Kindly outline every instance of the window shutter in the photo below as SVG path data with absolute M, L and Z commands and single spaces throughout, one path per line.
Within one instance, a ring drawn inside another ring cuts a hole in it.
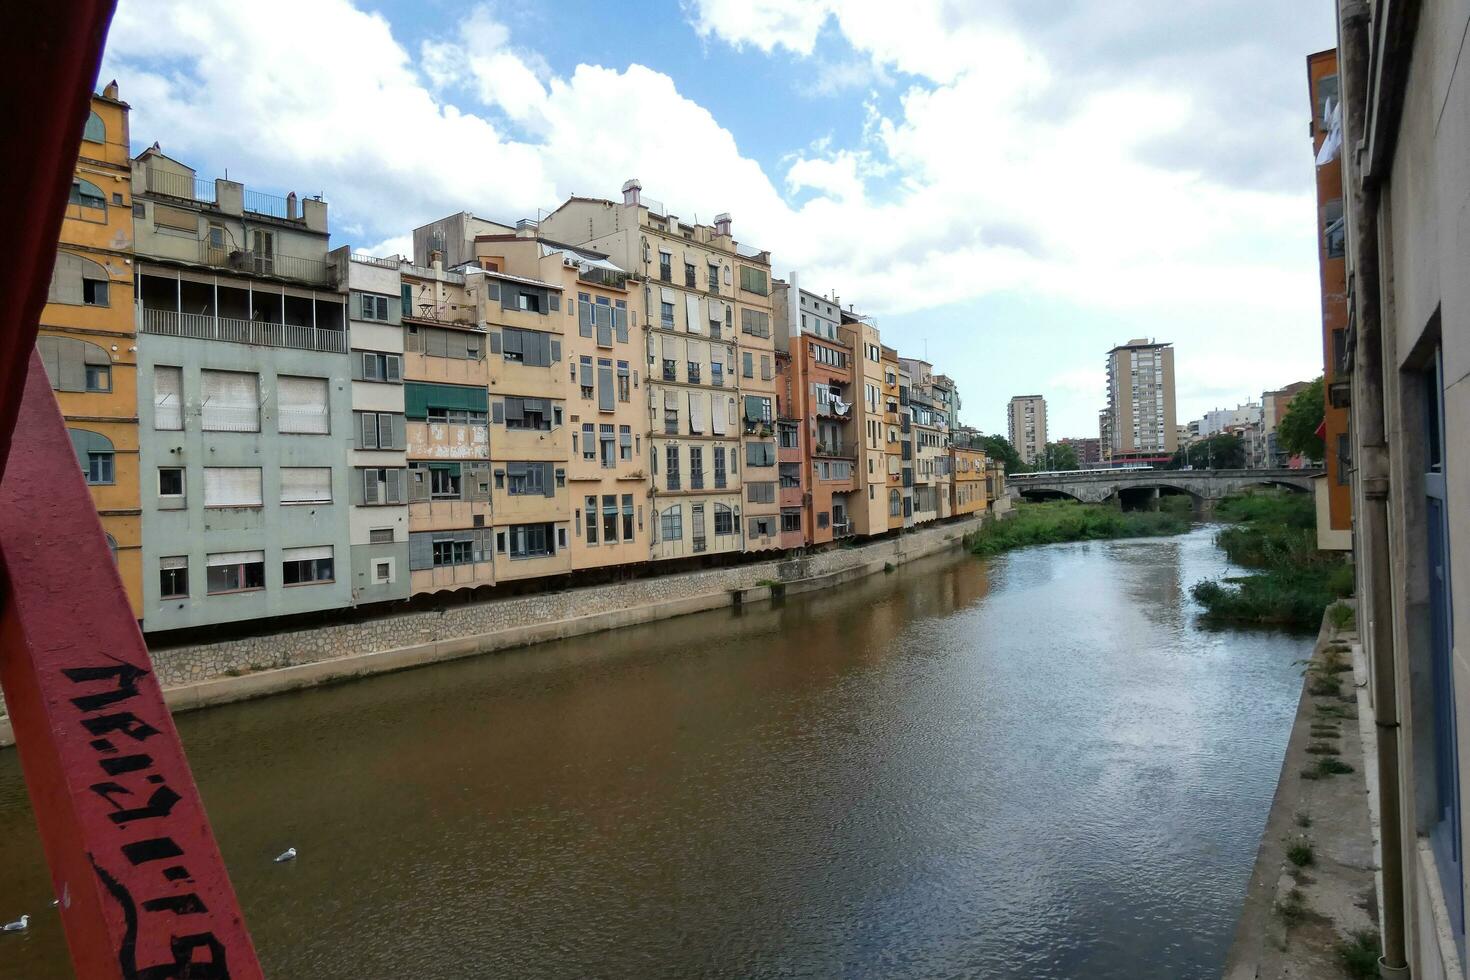
M 406 421 L 404 416 L 399 414 L 392 415 L 393 435 L 393 440 L 391 448 L 397 450 L 402 450 L 406 449 Z
M 240 506 L 262 506 L 262 470 L 258 468 L 234 467 L 205 467 L 205 507 Z
M 612 331 L 613 325 L 612 306 L 599 302 L 594 308 L 597 336 L 596 341 L 598 346 L 605 347 L 612 347 Z
M 580 385 L 584 387 L 593 387 L 593 380 L 591 358 L 583 358 L 580 364 Z
M 242 551 L 211 554 L 206 556 L 206 567 L 221 567 L 242 564 L 260 563 L 264 561 L 264 551 Z
M 486 283 L 487 295 L 488 300 L 499 300 L 501 296 L 501 287 L 498 281 L 492 280 Z
M 598 401 L 600 411 L 613 411 L 615 407 L 615 395 L 613 369 L 610 364 L 599 363 L 597 371 Z
M 554 339 L 549 341 L 550 353 L 550 361 L 554 364 L 560 362 L 562 358 L 561 341 Z
M 502 341 L 500 331 L 492 331 L 489 333 L 490 343 L 490 352 L 493 354 L 502 354 Z
M 401 311 L 402 315 L 409 316 L 413 316 L 413 289 L 411 284 L 405 283 L 401 283 L 400 293 L 401 307 Z
M 548 295 L 548 310 L 552 312 L 559 312 L 560 306 L 560 298 L 559 294 L 553 292 Z
M 258 377 L 255 373 L 203 370 L 200 373 L 203 428 L 208 431 L 231 431 L 252 432 L 259 431 L 259 396 Z
M 585 300 L 578 301 L 579 331 L 580 336 L 590 338 L 593 334 L 593 319 L 592 304 Z
M 403 483 L 405 471 L 398 468 L 392 468 L 385 471 L 385 503 L 400 504 L 404 502 Z
M 362 469 L 360 473 L 360 500 L 362 504 L 369 505 L 378 504 L 378 490 L 377 469 Z
M 504 424 L 504 406 L 501 400 L 497 399 L 492 402 L 492 420 L 494 424 Z
M 428 481 L 428 468 L 410 468 L 407 472 L 407 478 L 409 482 L 409 498 L 411 502 L 418 501 L 427 501 L 430 497 L 430 487 Z
M 278 432 L 290 433 L 327 434 L 331 428 L 328 410 L 328 381 L 324 378 L 277 376 L 277 416 Z
M 555 497 L 555 485 L 553 475 L 553 464 L 549 462 L 544 462 L 540 464 L 542 477 L 543 493 L 545 497 L 550 498 Z
M 367 380 L 371 355 L 365 352 L 355 352 L 351 359 L 352 363 L 352 380 Z
M 702 328 L 700 320 L 699 307 L 699 297 L 688 293 L 685 297 L 686 303 L 686 330 L 690 333 L 700 333 Z
M 181 430 L 183 427 L 181 367 L 156 366 L 153 371 L 154 393 L 154 428 L 160 430 Z
M 417 570 L 432 569 L 433 563 L 432 532 L 415 532 L 409 534 L 409 566 L 411 570 Z
M 362 412 L 358 414 L 358 424 L 356 428 L 357 441 L 355 449 L 377 449 L 377 417 L 375 413 Z
M 281 467 L 280 471 L 280 503 L 330 502 L 332 498 L 330 467 Z
M 626 307 L 614 307 L 613 320 L 616 338 L 619 343 L 627 343 L 629 340 L 628 325 L 628 312 Z
M 467 466 L 464 478 L 465 483 L 464 489 L 467 499 L 474 501 L 485 501 L 489 499 L 491 478 L 490 467 L 484 463 Z
M 402 369 L 401 371 L 402 359 L 400 354 L 390 354 L 385 357 L 386 367 L 386 380 L 395 382 L 401 380 L 402 376 Z

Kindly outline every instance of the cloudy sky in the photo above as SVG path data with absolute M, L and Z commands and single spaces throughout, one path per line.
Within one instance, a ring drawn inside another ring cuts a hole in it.
M 461 209 L 508 222 L 552 208 L 570 193 L 616 198 L 627 176 L 683 218 L 732 212 L 737 239 L 771 251 L 778 276 L 799 269 L 803 284 L 877 316 L 886 341 L 910 356 L 927 356 L 960 383 L 964 422 L 1002 432 L 1010 394 L 1041 392 L 1049 399 L 1052 437 L 1096 435 L 1107 348 L 1138 336 L 1175 342 L 1181 421 L 1321 372 L 1306 55 L 1335 43 L 1329 0 L 969 0 L 646 0 L 468 3 L 458 0 L 120 0 L 102 72 L 132 105 L 134 150 L 155 142 L 208 176 L 224 172 L 258 190 L 323 194 L 330 204 L 333 241 L 384 253 L 406 250 L 413 226 Z

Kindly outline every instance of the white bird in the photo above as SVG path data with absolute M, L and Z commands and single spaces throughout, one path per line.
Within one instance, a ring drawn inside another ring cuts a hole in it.
M 28 929 L 29 915 L 22 915 L 19 920 L 6 924 L 2 927 L 0 927 L 0 931 L 7 932 L 20 932 Z
M 274 859 L 274 863 L 282 863 L 294 860 L 298 856 L 295 847 L 291 847 Z

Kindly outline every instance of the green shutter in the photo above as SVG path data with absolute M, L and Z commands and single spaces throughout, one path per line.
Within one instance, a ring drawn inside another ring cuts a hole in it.
M 415 315 L 413 309 L 413 289 L 411 285 L 407 283 L 401 283 L 401 293 L 402 315 L 407 316 L 411 316 Z
M 426 419 L 429 407 L 451 410 L 463 410 L 484 413 L 488 412 L 488 398 L 487 389 L 479 387 L 440 385 L 407 382 L 404 387 L 405 415 L 413 419 Z

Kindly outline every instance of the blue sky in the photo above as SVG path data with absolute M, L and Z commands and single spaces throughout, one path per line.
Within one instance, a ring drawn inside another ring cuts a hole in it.
M 1332 4 L 1233 0 L 1139 0 L 1124 7 L 1081 0 L 961 2 L 945 0 L 692 0 L 642 3 L 266 0 L 246 6 L 218 0 L 121 0 L 103 69 L 132 105 L 135 149 L 159 141 L 171 155 L 262 189 L 324 194 L 331 206 L 333 241 L 386 253 L 405 248 L 413 225 L 462 209 L 510 222 L 576 193 L 614 197 L 627 176 L 685 218 L 732 211 L 737 239 L 771 250 L 778 276 L 799 268 L 803 283 L 876 315 L 886 340 L 909 356 L 927 356 L 961 384 L 964 422 L 1001 432 L 1010 394 L 1045 393 L 1054 437 L 1095 435 L 1108 347 L 1138 336 L 1175 342 L 1181 421 L 1320 372 L 1320 314 L 1304 56 L 1333 44 Z

